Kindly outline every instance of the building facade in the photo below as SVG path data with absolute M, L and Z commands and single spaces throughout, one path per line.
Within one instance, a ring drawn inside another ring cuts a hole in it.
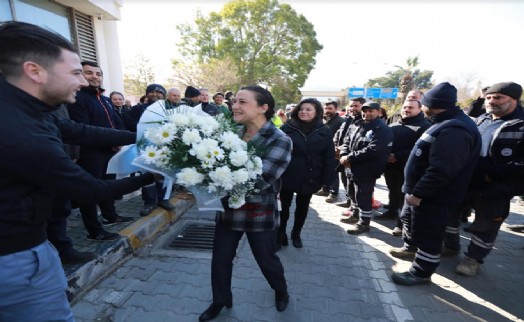
M 88 60 L 97 62 L 104 72 L 104 82 L 103 87 L 111 91 L 115 90 L 123 92 L 124 88 L 122 66 L 118 39 L 117 22 L 121 17 L 121 9 L 125 0 L 0 0 L 0 21 L 16 20 L 35 24 L 55 31 L 71 41 L 77 48 L 82 60 Z

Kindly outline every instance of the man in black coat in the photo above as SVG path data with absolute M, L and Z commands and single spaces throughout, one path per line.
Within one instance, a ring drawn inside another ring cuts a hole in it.
M 67 137 L 81 144 L 95 140 L 103 140 L 108 129 L 97 129 L 60 118 L 54 119 L 49 115 L 62 103 L 74 104 L 77 91 L 88 84 L 83 76 L 79 57 L 71 43 L 60 35 L 34 25 L 20 22 L 1 22 L 0 27 L 0 61 L 0 98 L 0 150 L 5 151 L 0 160 L 0 321 L 74 321 L 66 293 L 67 281 L 56 250 L 49 242 L 46 235 L 46 224 L 51 215 L 54 200 L 57 195 L 86 202 L 91 202 L 114 198 L 133 191 L 144 185 L 155 181 L 155 176 L 149 173 L 139 176 L 117 180 L 98 180 L 74 163 L 64 150 L 61 137 Z
M 109 98 L 104 95 L 105 90 L 101 87 L 103 80 L 103 73 L 100 67 L 94 62 L 84 61 L 82 64 L 84 78 L 88 81 L 89 86 L 83 88 L 77 93 L 76 102 L 68 105 L 68 111 L 71 120 L 88 125 L 114 129 L 123 129 L 125 128 L 122 120 L 113 108 Z M 90 144 L 80 146 L 80 154 L 77 164 L 94 177 L 100 179 L 114 179 L 116 175 L 110 175 L 106 174 L 107 166 L 109 161 L 114 154 L 118 151 L 119 147 L 110 147 Z M 100 241 L 106 241 L 120 238 L 120 235 L 106 231 L 102 226 L 98 219 L 97 203 L 79 203 L 79 207 L 83 222 L 88 234 L 87 238 L 91 240 Z M 133 217 L 127 217 L 118 215 L 115 208 L 114 200 L 106 200 L 98 203 L 98 208 L 100 209 L 104 225 L 111 225 L 134 221 Z
M 345 121 L 338 113 L 338 103 L 335 101 L 330 101 L 324 104 L 324 123 L 330 130 L 332 139 L 337 131 L 340 127 Z M 327 192 L 328 195 L 325 201 L 329 203 L 335 202 L 338 196 L 339 190 L 339 181 L 338 174 L 334 176 L 334 181 L 330 185 L 326 185 L 322 187 L 322 191 Z M 333 168 L 333 173 L 337 169 Z
M 372 197 L 376 180 L 381 176 L 386 167 L 388 157 L 390 153 L 393 139 L 393 134 L 391 130 L 379 117 L 381 112 L 379 103 L 371 102 L 362 105 L 362 120 L 351 125 L 348 129 L 347 134 L 340 152 L 340 164 L 346 168 L 346 174 L 348 181 L 353 182 L 355 194 L 352 198 L 352 203 L 358 207 L 359 211 L 359 217 L 353 215 L 348 218 L 342 219 L 341 222 L 345 223 L 356 224 L 346 231 L 349 234 L 355 235 L 370 231 L 370 222 L 372 214 Z
M 347 133 L 349 126 L 357 121 L 362 119 L 362 107 L 366 100 L 362 97 L 350 99 L 349 107 L 347 112 L 344 118 L 344 122 L 335 133 L 333 139 L 335 146 L 336 157 L 339 158 L 341 146 L 343 145 L 345 137 Z M 340 180 L 345 188 L 346 190 L 346 201 L 335 203 L 338 207 L 348 208 L 348 213 L 351 205 L 351 200 L 349 196 L 354 194 L 353 188 L 353 184 L 350 185 L 346 176 L 344 167 L 340 165 L 337 170 L 340 174 Z
M 415 257 L 410 269 L 405 272 L 396 272 L 391 275 L 394 283 L 408 286 L 429 283 L 431 276 L 436 270 L 440 262 L 440 256 L 446 226 L 450 212 L 463 201 L 474 169 L 473 165 L 477 162 L 481 144 L 480 135 L 475 124 L 460 108 L 456 107 L 457 91 L 453 85 L 446 82 L 437 85 L 423 95 L 421 103 L 423 112 L 433 124 L 420 138 L 412 149 L 405 168 L 405 180 L 402 190 L 406 195 L 401 217 L 403 224 L 404 247 L 390 249 L 390 255 L 405 259 L 410 255 Z
M 519 103 L 522 93 L 522 87 L 518 84 L 511 82 L 493 84 L 485 91 L 486 109 L 487 113 L 477 118 L 476 122 L 482 138 L 482 148 L 480 154 L 480 159 L 476 167 L 468 195 L 471 204 L 475 210 L 475 219 L 469 229 L 472 234 L 470 243 L 464 259 L 456 268 L 456 273 L 467 276 L 474 276 L 492 249 L 502 223 L 509 215 L 511 199 L 517 195 L 522 195 L 524 178 L 524 112 Z M 460 246 L 456 237 L 456 250 Z
M 419 100 L 409 99 L 404 102 L 400 112 L 401 119 L 390 125 L 394 137 L 392 149 L 388 159 L 388 163 L 384 175 L 389 192 L 389 206 L 387 211 L 378 216 L 374 219 L 397 219 L 400 223 L 399 210 L 403 206 L 404 195 L 401 190 L 404 180 L 404 168 L 409 156 L 411 150 L 415 143 L 425 130 L 426 130 L 432 125 L 424 116 L 421 110 L 421 104 Z M 396 227 L 401 227 L 401 224 Z

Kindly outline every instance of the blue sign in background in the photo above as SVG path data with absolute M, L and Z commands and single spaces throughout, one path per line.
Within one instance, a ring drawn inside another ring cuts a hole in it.
M 362 97 L 366 98 L 387 99 L 396 99 L 398 94 L 398 88 L 348 88 L 348 98 L 355 98 Z

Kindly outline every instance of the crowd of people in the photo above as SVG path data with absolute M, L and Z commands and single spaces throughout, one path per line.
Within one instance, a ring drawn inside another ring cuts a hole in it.
M 217 212 L 211 269 L 212 303 L 200 316 L 199 321 L 211 321 L 225 308 L 233 306 L 231 287 L 234 258 L 241 238 L 245 234 L 257 263 L 275 294 L 275 308 L 284 312 L 289 301 L 284 268 L 277 254 L 278 250 L 288 245 L 287 224 L 293 199 L 296 204 L 290 237 L 294 248 L 308 247 L 301 237 L 313 193 L 325 197 L 328 204 L 338 201 L 340 181 L 345 189 L 345 200 L 335 204 L 343 208 L 341 222 L 348 225 L 347 234 L 357 235 L 369 232 L 371 220 L 397 220 L 393 234 L 403 238 L 404 246 L 390 249 L 391 256 L 412 261 L 410 270 L 392 273 L 392 282 L 409 286 L 429 283 L 443 256 L 458 254 L 460 250 L 459 227 L 464 214 L 473 209 L 476 217 L 468 228 L 471 240 L 463 259 L 455 269 L 458 274 L 474 276 L 493 248 L 499 229 L 509 213 L 511 198 L 524 195 L 524 112 L 520 103 L 523 87 L 513 82 L 496 83 L 483 89 L 482 94 L 467 114 L 457 106 L 457 89 L 446 81 L 426 91 L 412 90 L 406 96 L 400 111 L 388 118 L 380 104 L 361 98 L 351 98 L 346 115 L 340 116 L 338 101 L 323 103 L 310 97 L 277 112 L 274 98 L 268 90 L 258 86 L 243 87 L 236 94 L 216 92 L 210 99 L 210 89 L 187 86 L 183 97 L 180 89 L 149 83 L 139 104 L 132 106 L 122 93 L 114 91 L 107 97 L 103 88 L 103 71 L 95 62 L 81 61 L 71 43 L 57 34 L 27 23 L 5 22 L 0 25 L 0 88 L 3 99 L 0 103 L 0 146 L 5 152 L 0 159 L 0 271 L 0 321 L 31 321 L 36 315 L 45 320 L 74 321 L 66 295 L 66 280 L 61 263 L 90 261 L 95 257 L 93 253 L 76 251 L 67 235 L 66 223 L 72 207 L 79 207 L 89 240 L 104 241 L 119 239 L 119 234 L 108 232 L 104 227 L 133 221 L 134 217 L 120 216 L 115 208 L 115 199 L 141 188 L 144 205 L 139 215 L 146 216 L 158 206 L 171 211 L 173 206 L 165 195 L 161 175 L 141 172 L 121 180 L 105 173 L 109 160 L 124 145 L 135 143 L 137 127 L 141 116 L 151 105 L 161 101 L 167 109 L 175 109 L 182 105 L 197 108 L 213 116 L 222 114 L 238 123 L 242 140 L 257 148 L 264 172 L 256 181 L 257 193 L 247 198 L 244 206 L 232 210 L 224 200 L 224 211 Z M 376 181 L 383 174 L 389 191 L 387 211 L 376 215 L 373 210 L 373 193 Z

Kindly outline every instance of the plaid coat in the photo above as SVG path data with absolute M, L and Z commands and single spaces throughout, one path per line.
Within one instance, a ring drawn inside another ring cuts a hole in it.
M 292 143 L 288 136 L 274 126 L 271 121 L 267 121 L 249 143 L 258 149 L 257 155 L 263 160 L 263 172 L 256 182 L 256 187 L 260 192 L 246 199 L 246 204 L 238 209 L 232 209 L 227 206 L 227 199 L 223 203 L 225 211 L 217 213 L 216 221 L 221 221 L 223 225 L 237 231 L 248 231 L 252 232 L 273 230 L 278 227 L 279 221 L 279 214 L 276 197 L 280 189 L 280 177 L 286 169 L 291 159 Z

